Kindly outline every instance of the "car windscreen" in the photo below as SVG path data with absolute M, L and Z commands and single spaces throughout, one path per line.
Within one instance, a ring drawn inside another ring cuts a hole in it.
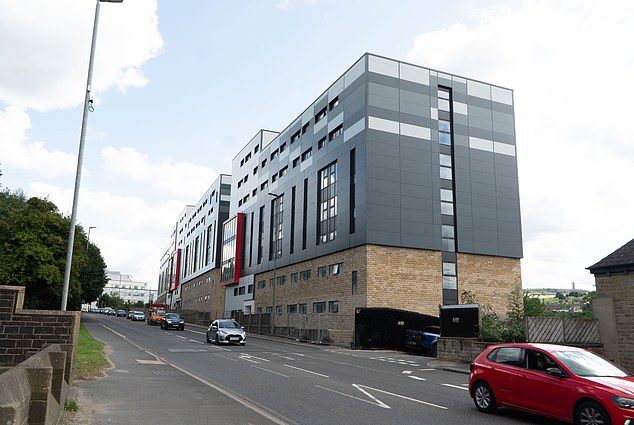
M 236 322 L 232 321 L 222 321 L 224 322 L 219 322 L 219 328 L 223 328 L 238 329 L 242 327 Z
M 165 315 L 165 317 L 166 319 L 179 320 L 180 318 L 179 314 L 173 313 L 169 313 Z
M 559 360 L 575 374 L 579 376 L 588 377 L 621 377 L 628 376 L 629 374 L 601 357 L 590 352 L 584 351 L 559 351 L 550 353 Z

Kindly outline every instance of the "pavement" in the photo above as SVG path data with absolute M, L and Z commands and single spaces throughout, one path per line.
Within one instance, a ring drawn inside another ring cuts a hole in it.
M 113 365 L 102 379 L 91 381 L 74 381 L 68 397 L 75 399 L 79 407 L 78 412 L 65 412 L 59 425 L 88 425 L 135 424 L 214 425 L 251 424 L 255 425 L 286 424 L 286 422 L 264 408 L 249 402 L 212 383 L 190 374 L 174 365 L 165 363 L 124 337 L 113 332 L 84 316 L 82 322 L 93 336 L 107 345 L 109 358 Z M 435 359 L 427 361 L 427 367 L 469 374 L 469 365 Z M 251 338 L 272 338 L 252 334 Z M 281 340 L 290 343 L 303 344 L 288 340 Z

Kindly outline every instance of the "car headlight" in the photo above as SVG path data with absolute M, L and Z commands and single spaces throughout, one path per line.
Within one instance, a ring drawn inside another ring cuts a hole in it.
M 627 409 L 634 409 L 634 399 L 617 396 L 612 398 L 612 401 L 619 407 Z

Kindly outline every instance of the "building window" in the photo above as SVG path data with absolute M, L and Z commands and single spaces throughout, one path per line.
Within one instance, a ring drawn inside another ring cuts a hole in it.
M 343 272 L 343 263 L 338 263 L 329 266 L 329 272 L 330 276 L 335 276 Z
M 297 312 L 297 304 L 291 304 L 287 305 L 287 314 L 296 314 Z
M 298 164 L 299 166 L 300 161 L 300 157 L 298 156 L 297 158 L 293 159 L 292 164 L 293 168 L 295 168 Z
M 233 293 L 234 296 L 238 296 L 238 288 L 236 288 L 238 287 L 234 288 Z
M 343 126 L 342 124 L 338 126 L 328 134 L 328 140 L 331 141 L 335 139 L 338 135 L 342 134 L 343 130 Z
M 267 163 L 267 159 L 266 158 L 262 160 L 261 164 L 261 168 L 264 168 L 265 167 Z
M 326 267 L 324 266 L 318 268 L 318 278 L 325 278 L 327 275 Z
M 330 101 L 329 106 L 329 110 L 331 110 L 335 108 L 339 104 L 339 100 L 338 96 L 332 100 Z
M 257 256 L 258 260 L 257 263 L 259 264 L 262 262 L 264 249 L 264 233 L 265 229 L 264 224 L 264 211 L 265 207 L 261 205 L 259 213 L 259 221 L 258 244 L 258 252 Z
M 243 286 L 239 287 L 239 289 L 238 294 L 240 295 L 244 295 L 245 293 L 246 287 L 244 286 Z
M 310 122 L 305 123 L 302 127 L 302 131 L 301 129 L 302 134 L 305 134 L 307 132 L 310 125 Z
M 314 303 L 313 304 L 313 313 L 324 313 L 326 308 L 326 303 L 324 302 L 316 302 Z
M 282 315 L 283 311 L 283 309 L 281 305 L 276 307 L 277 315 L 280 316 Z
M 271 153 L 270 158 L 272 160 L 276 157 L 277 157 L 279 151 L 277 149 L 275 150 Z
M 328 304 L 328 312 L 331 313 L 338 313 L 338 301 L 329 301 Z
M 297 283 L 299 280 L 299 274 L 297 273 L 291 273 L 291 283 Z
M 318 201 L 319 208 L 318 215 L 317 243 L 319 244 L 334 240 L 336 236 L 337 197 L 336 182 L 337 184 L 337 164 L 336 161 L 320 170 L 318 176 L 319 180 Z
M 288 166 L 286 166 L 280 169 L 278 174 L 280 178 L 286 174 L 288 170 Z
M 303 303 L 300 303 L 298 306 L 299 313 L 302 314 L 307 314 L 307 304 Z
M 312 148 L 310 148 L 304 152 L 301 156 L 301 160 L 302 162 L 312 157 Z
M 287 145 L 285 144 L 287 143 L 284 143 L 280 145 L 279 152 L 281 153 L 285 151 Z
M 299 130 L 291 136 L 291 144 L 299 140 L 300 136 L 300 132 Z
M 282 253 L 283 231 L 283 204 L 284 194 L 278 196 L 271 201 L 271 230 L 270 249 L 269 260 L 280 258 Z
M 258 289 L 262 289 L 266 287 L 266 280 L 262 280 L 258 281 Z
M 327 140 L 325 136 L 318 141 L 318 149 L 322 149 L 326 144 L 326 140 Z
M 327 116 L 327 109 L 325 106 L 323 109 L 318 112 L 315 116 L 315 123 L 319 122 Z
M 277 285 L 280 286 L 284 285 L 285 283 L 285 275 L 281 275 L 283 276 L 277 276 Z
M 311 270 L 307 270 L 300 272 L 300 281 L 306 281 L 311 279 Z
M 351 294 L 353 295 L 357 295 L 358 293 L 357 281 L 358 277 L 358 272 L 356 271 L 352 271 L 351 276 Z

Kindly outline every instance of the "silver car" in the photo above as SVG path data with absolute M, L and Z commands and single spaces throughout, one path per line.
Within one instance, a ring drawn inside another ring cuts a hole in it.
M 230 319 L 219 319 L 213 321 L 208 328 L 206 334 L 206 339 L 208 343 L 213 341 L 217 344 L 237 344 L 246 345 L 246 333 L 240 324 L 234 320 Z

